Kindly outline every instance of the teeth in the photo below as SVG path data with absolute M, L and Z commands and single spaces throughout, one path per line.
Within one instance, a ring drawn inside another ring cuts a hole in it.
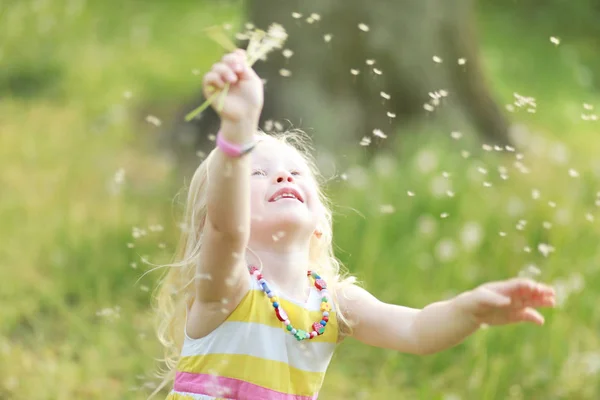
M 286 194 L 279 195 L 274 198 L 273 201 L 277 201 L 281 199 L 282 198 L 291 198 L 296 199 L 298 198 L 294 195 L 290 193 L 284 193 Z

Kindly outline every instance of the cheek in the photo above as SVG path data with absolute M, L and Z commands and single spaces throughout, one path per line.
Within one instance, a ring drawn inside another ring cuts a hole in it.
M 261 182 L 251 182 L 250 200 L 251 204 L 251 213 L 254 215 L 258 215 L 262 213 L 264 209 L 265 193 L 265 185 L 262 185 Z

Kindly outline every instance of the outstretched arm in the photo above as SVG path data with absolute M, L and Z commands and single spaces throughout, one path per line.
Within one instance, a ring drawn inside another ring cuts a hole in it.
M 442 351 L 458 344 L 478 329 L 481 324 L 498 325 L 521 322 L 530 322 L 543 325 L 543 317 L 533 308 L 554 306 L 554 292 L 552 288 L 528 279 L 512 279 L 505 281 L 487 283 L 473 290 L 465 292 L 450 300 L 433 303 L 420 310 L 384 303 L 380 301 L 365 290 L 356 286 L 351 286 L 343 290 L 339 297 L 339 305 L 349 318 L 352 324 L 352 336 L 365 344 L 415 354 L 430 354 Z

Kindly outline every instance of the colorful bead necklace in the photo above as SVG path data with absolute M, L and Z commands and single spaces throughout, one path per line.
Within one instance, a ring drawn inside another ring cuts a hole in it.
M 314 278 L 314 286 L 320 291 L 321 299 L 321 304 L 320 309 L 322 312 L 322 319 L 312 324 L 312 330 L 308 331 L 294 328 L 291 323 L 288 316 L 282 308 L 278 298 L 272 292 L 268 284 L 256 266 L 249 266 L 248 269 L 250 274 L 256 278 L 261 287 L 262 291 L 266 293 L 274 308 L 276 316 L 284 325 L 287 330 L 299 341 L 307 339 L 312 339 L 319 335 L 322 335 L 329 320 L 329 312 L 332 308 L 328 302 L 328 297 L 327 286 L 325 282 L 318 274 L 313 271 L 308 271 L 306 276 Z

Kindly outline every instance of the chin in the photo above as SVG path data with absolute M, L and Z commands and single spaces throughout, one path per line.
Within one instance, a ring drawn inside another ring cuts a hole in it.
M 278 212 L 272 213 L 267 217 L 262 218 L 261 220 L 253 221 L 251 228 L 252 231 L 258 233 L 266 233 L 274 238 L 280 239 L 289 234 L 300 235 L 305 232 L 307 237 L 310 237 L 316 226 L 314 219 L 310 216 L 287 211 L 289 212 Z

